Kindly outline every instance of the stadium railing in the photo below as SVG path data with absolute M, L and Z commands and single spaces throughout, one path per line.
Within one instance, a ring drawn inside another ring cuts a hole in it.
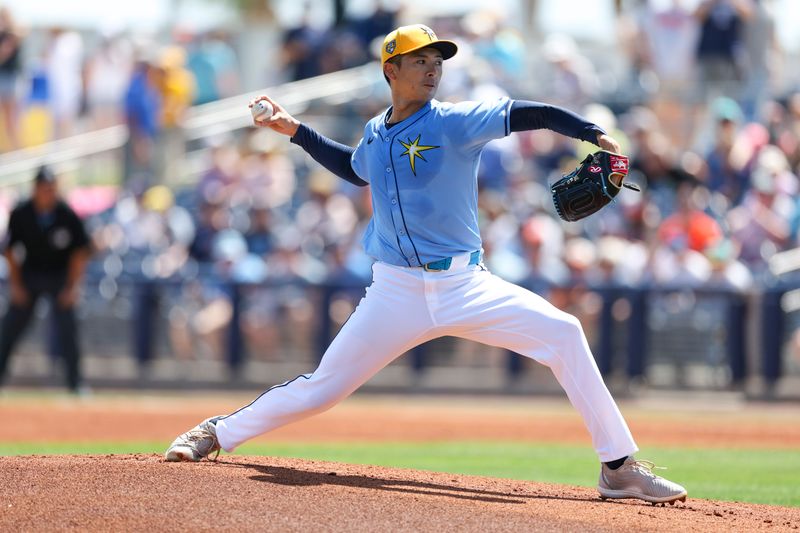
M 320 76 L 245 93 L 213 102 L 192 107 L 188 112 L 182 128 L 185 140 L 189 142 L 250 127 L 253 121 L 247 109 L 247 102 L 259 95 L 266 93 L 278 100 L 290 113 L 300 113 L 315 101 L 368 98 L 383 81 L 374 65 L 368 64 Z M 113 176 L 119 177 L 120 168 L 122 159 L 118 154 L 128 140 L 127 126 L 118 125 L 76 135 L 35 146 L 0 154 L 0 187 L 15 187 L 29 182 L 36 169 L 42 164 L 59 165 L 74 174 L 78 183 L 91 177 L 95 173 L 83 169 L 105 155 L 115 154 L 113 160 L 104 161 L 103 168 Z
M 597 286 L 579 289 L 600 301 L 593 311 L 570 309 L 581 316 L 600 371 L 607 379 L 665 389 L 743 390 L 748 380 L 757 378 L 766 383 L 765 396 L 791 371 L 787 372 L 787 331 L 791 329 L 792 315 L 786 313 L 786 296 L 793 289 L 778 287 L 759 293 L 744 293 L 726 288 Z M 119 279 L 120 290 L 114 301 L 105 301 L 96 289 L 101 280 L 88 280 L 83 320 L 85 353 L 112 359 L 128 354 L 138 367 L 145 368 L 161 360 L 175 359 L 178 350 L 167 330 L 185 327 L 189 322 L 172 323 L 173 312 L 197 305 L 190 302 L 193 294 L 214 292 L 214 299 L 226 301 L 225 323 L 219 331 L 221 342 L 213 358 L 226 366 L 231 376 L 241 375 L 254 360 L 262 360 L 262 351 L 287 351 L 277 357 L 312 371 L 346 316 L 336 318 L 335 308 L 346 300 L 348 313 L 356 304 L 369 280 L 333 279 L 318 285 L 296 279 L 276 280 L 254 285 L 208 279 L 137 279 Z M 296 340 L 275 341 L 274 347 L 250 339 L 245 327 L 246 317 L 266 301 L 271 310 L 263 320 L 279 330 L 294 327 L 286 321 L 285 292 L 291 289 L 313 308 L 313 314 L 302 327 L 305 342 L 299 347 Z M 460 353 L 463 347 L 451 339 L 436 339 L 409 352 L 403 363 L 417 379 L 436 368 L 458 368 L 465 360 Z M 480 364 L 484 368 L 494 367 L 510 382 L 523 381 L 540 369 L 514 353 L 509 353 Z M 28 339 L 28 353 L 37 349 L 30 344 L 46 339 L 45 351 L 57 352 L 58 343 L 46 324 L 36 340 Z M 524 285 L 545 296 L 562 287 L 550 287 L 532 280 Z M 124 375 L 109 376 L 108 384 L 126 382 Z M 464 382 L 465 391 L 480 384 Z M 761 317 L 757 327 L 752 327 L 755 315 Z M 111 310 L 120 308 L 128 310 L 120 315 Z M 401 380 L 395 385 L 402 387 L 410 384 Z

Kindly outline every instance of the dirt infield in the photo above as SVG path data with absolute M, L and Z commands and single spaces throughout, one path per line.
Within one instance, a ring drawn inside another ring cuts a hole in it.
M 218 463 L 166 463 L 156 455 L 113 455 L 105 456 L 50 456 L 0 457 L 0 531 L 58 531 L 69 530 L 112 531 L 219 530 L 252 531 L 620 531 L 713 531 L 797 530 L 800 526 L 800 510 L 758 505 L 692 500 L 663 508 L 633 501 L 601 502 L 593 489 L 489 478 L 280 458 L 254 457 L 226 457 Z
M 698 500 L 663 508 L 636 502 L 601 502 L 593 489 L 510 480 L 280 458 L 225 456 L 217 463 L 171 464 L 154 455 L 0 457 L 0 531 L 114 530 L 357 531 L 557 531 L 568 530 L 621 531 L 794 530 L 800 528 L 800 509 Z M 260 438 L 275 442 L 334 442 L 496 440 L 582 443 L 589 447 L 588 435 L 575 411 L 566 402 L 523 399 L 398 398 L 354 397 L 331 411 Z M 0 442 L 170 442 L 175 435 L 211 414 L 229 412 L 247 401 L 250 396 L 210 395 L 149 396 L 145 395 L 101 396 L 87 400 L 23 395 L 0 401 L 0 419 L 14 422 L 0 424 Z M 701 409 L 694 403 L 676 404 L 671 400 L 661 407 L 627 404 L 622 407 L 640 444 L 796 448 L 800 445 L 797 406 L 762 408 L 745 404 Z
M 488 400 L 374 397 L 351 398 L 326 413 L 280 429 L 260 439 L 276 442 L 336 442 L 491 440 L 561 442 L 590 445 L 589 436 L 579 416 L 567 402 L 523 399 Z M 0 441 L 7 442 L 171 441 L 175 435 L 211 415 L 229 412 L 248 401 L 250 397 L 145 397 L 97 398 L 87 401 L 18 399 L 0 403 L 0 420 L 14 420 L 14 424 L 0 424 Z M 661 411 L 624 404 L 623 410 L 640 445 L 769 448 L 800 448 L 800 407 L 771 407 L 766 409 L 745 405 L 724 409 L 703 410 L 695 404 L 685 405 L 667 405 L 668 409 Z

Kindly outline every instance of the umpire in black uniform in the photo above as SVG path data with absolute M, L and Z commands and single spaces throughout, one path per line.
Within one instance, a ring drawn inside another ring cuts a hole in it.
M 9 268 L 9 306 L 0 331 L 0 386 L 4 380 L 11 352 L 31 319 L 38 298 L 45 295 L 49 298 L 59 341 L 59 350 L 66 366 L 67 385 L 72 392 L 78 392 L 81 383 L 78 342 L 74 309 L 79 296 L 80 285 L 90 253 L 89 239 L 81 221 L 74 211 L 59 198 L 55 175 L 48 167 L 42 166 L 35 176 L 32 197 L 16 206 L 10 215 L 7 240 L 4 252 Z

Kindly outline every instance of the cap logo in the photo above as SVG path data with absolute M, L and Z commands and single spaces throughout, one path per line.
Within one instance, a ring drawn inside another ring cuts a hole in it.
M 396 40 L 394 39 L 385 45 L 385 50 L 387 54 L 393 54 L 396 48 Z
M 435 41 L 436 40 L 436 36 L 432 29 L 426 26 L 422 25 L 420 25 L 420 29 L 426 34 L 431 41 Z

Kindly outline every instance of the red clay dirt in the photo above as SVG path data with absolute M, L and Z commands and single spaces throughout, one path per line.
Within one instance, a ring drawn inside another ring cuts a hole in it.
M 351 399 L 323 414 L 283 428 L 261 438 L 273 442 L 342 442 L 475 440 L 560 442 L 590 445 L 589 435 L 575 410 L 565 402 L 527 400 L 479 400 L 358 397 Z M 178 434 L 210 416 L 230 412 L 249 401 L 249 396 L 187 397 L 149 397 L 97 398 L 86 401 L 27 401 L 24 397 L 0 404 L 0 420 L 13 420 L 14 424 L 0 424 L 0 442 L 75 442 L 164 441 L 166 445 Z M 623 405 L 623 411 L 639 445 L 796 449 L 800 447 L 800 408 L 744 406 L 725 410 L 703 410 L 697 406 L 669 405 L 667 411 Z
M 253 457 L 227 457 L 216 463 L 166 463 L 156 455 L 111 455 L 103 456 L 56 456 L 0 457 L 0 531 L 391 531 L 438 532 L 445 531 L 711 531 L 797 530 L 800 526 L 800 509 L 697 500 L 661 508 L 634 501 L 601 502 L 593 489 L 500 479 L 281 458 Z
M 793 530 L 800 527 L 800 509 L 697 500 L 664 508 L 638 502 L 601 502 L 593 489 L 530 482 L 279 458 L 227 456 L 217 463 L 171 464 L 154 455 L 0 457 L 0 531 L 163 531 L 167 530 L 296 531 L 626 531 Z M 589 443 L 588 435 L 575 411 L 565 402 L 514 399 L 490 400 L 356 397 L 322 415 L 283 428 L 260 439 L 288 442 L 321 442 L 489 440 Z M 163 442 L 165 447 L 175 436 L 210 415 L 232 411 L 250 397 L 187 395 L 169 397 L 136 395 L 78 400 L 59 398 L 11 398 L 0 402 L 0 442 Z M 782 448 L 800 446 L 797 408 L 739 406 L 699 409 L 695 404 L 679 406 L 671 401 L 656 409 L 634 404 L 622 406 L 640 445 L 696 445 L 725 447 Z

